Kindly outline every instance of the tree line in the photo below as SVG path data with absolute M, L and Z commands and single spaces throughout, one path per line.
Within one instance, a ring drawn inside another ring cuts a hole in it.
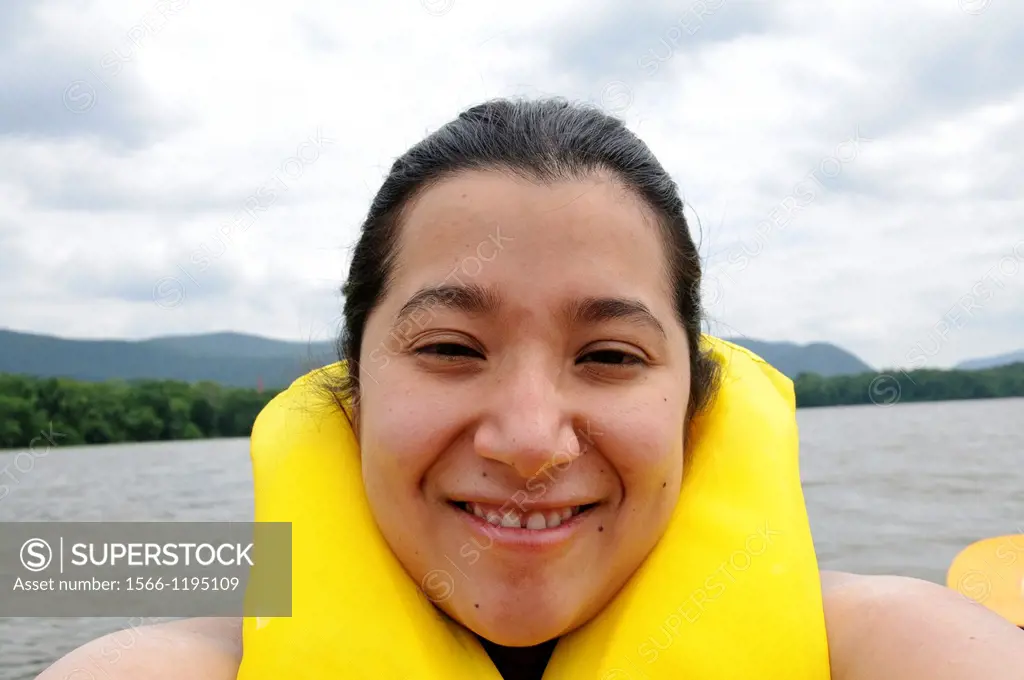
M 86 382 L 60 378 L 42 378 L 20 375 L 0 374 L 0 449 L 27 448 L 44 438 L 56 438 L 61 446 L 249 436 L 257 414 L 280 391 L 225 387 L 209 382 L 192 383 L 158 380 Z M 794 381 L 798 408 L 863 404 L 891 405 L 895 403 L 1024 396 L 1024 362 L 1007 366 L 973 371 L 925 369 L 829 377 L 812 374 L 799 375 Z
M 843 405 L 872 404 L 887 406 L 899 403 L 933 401 L 1018 397 L 1024 396 L 1024 362 L 980 370 L 956 370 L 918 369 L 907 372 L 896 369 L 886 372 L 827 377 L 814 374 L 803 374 L 793 380 L 798 408 Z
M 88 382 L 59 378 L 40 378 L 21 375 L 0 374 L 0 449 L 28 447 L 44 433 L 52 433 L 60 446 L 125 442 L 136 442 L 249 436 L 256 415 L 279 391 L 224 387 L 210 382 L 191 383 L 157 380 Z

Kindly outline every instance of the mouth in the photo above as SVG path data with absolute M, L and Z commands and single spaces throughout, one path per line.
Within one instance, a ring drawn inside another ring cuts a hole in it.
M 554 529 L 576 520 L 597 507 L 599 503 L 530 510 L 483 504 L 484 503 L 451 501 L 451 505 L 464 513 L 471 515 L 492 526 L 510 529 L 520 529 L 537 532 Z

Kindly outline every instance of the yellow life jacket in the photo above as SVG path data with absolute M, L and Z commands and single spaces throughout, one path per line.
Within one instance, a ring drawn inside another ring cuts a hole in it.
M 543 680 L 828 680 L 830 670 L 819 574 L 798 470 L 798 440 L 793 383 L 752 352 L 721 340 L 704 336 L 723 370 L 721 388 L 711 408 L 694 420 L 680 499 L 664 535 L 632 579 L 597 617 L 558 642 Z M 293 560 L 292 617 L 244 620 L 240 680 L 501 680 L 476 637 L 441 614 L 403 569 L 375 525 L 362 483 L 358 443 L 347 421 L 308 374 L 277 396 L 257 417 L 251 439 L 256 521 L 292 522 Z

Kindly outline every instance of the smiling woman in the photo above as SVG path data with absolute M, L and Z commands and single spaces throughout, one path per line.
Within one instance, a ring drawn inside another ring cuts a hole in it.
M 613 117 L 558 100 L 500 101 L 473 107 L 399 157 L 370 208 L 345 287 L 345 330 L 338 349 L 348 361 L 308 375 L 274 400 L 257 419 L 252 438 L 257 520 L 293 522 L 293 616 L 247 621 L 240 641 L 236 623 L 190 621 L 167 625 L 109 677 L 183 678 L 177 658 L 189 658 L 189 678 L 390 678 L 619 679 L 632 678 L 923 679 L 1024 678 L 1024 637 L 1013 625 L 940 586 L 904 579 L 819 573 L 800 485 L 792 383 L 749 351 L 701 334 L 700 263 L 675 184 L 646 146 Z M 90 653 L 87 645 L 40 676 L 60 678 Z
M 474 574 L 442 607 L 490 640 L 510 645 L 537 644 L 582 625 L 612 597 L 658 540 L 673 509 L 682 479 L 682 442 L 691 381 L 688 340 L 671 290 L 678 285 L 682 297 L 692 296 L 694 270 L 679 284 L 668 285 L 667 264 L 650 266 L 664 259 L 661 237 L 639 202 L 613 187 L 616 180 L 608 174 L 539 186 L 495 170 L 465 172 L 423 194 L 406 213 L 392 289 L 367 319 L 362 335 L 367 346 L 377 346 L 396 333 L 392 321 L 409 301 L 420 306 L 426 286 L 428 321 L 402 336 L 386 369 L 363 365 L 356 414 L 367 495 L 384 535 L 405 567 L 419 580 L 476 535 L 495 544 L 472 567 Z M 453 255 L 486 239 L 497 221 L 511 243 L 469 283 L 439 297 L 432 288 L 449 273 Z M 505 502 L 553 465 L 569 466 L 542 496 L 503 510 Z M 588 427 L 602 433 L 592 452 L 583 448 L 578 435 Z M 533 531 L 524 525 L 543 521 L 546 531 Z

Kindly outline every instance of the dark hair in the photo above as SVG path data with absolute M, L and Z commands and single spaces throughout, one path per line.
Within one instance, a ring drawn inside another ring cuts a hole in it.
M 357 403 L 359 394 L 359 363 L 367 317 L 387 292 L 393 270 L 404 209 L 424 190 L 460 171 L 501 169 L 536 181 L 582 179 L 599 171 L 611 172 L 624 186 L 639 196 L 658 218 L 665 246 L 678 318 L 686 330 L 691 360 L 691 392 L 687 419 L 708 404 L 717 385 L 717 364 L 699 345 L 703 316 L 700 298 L 701 268 L 699 254 L 689 232 L 677 186 L 646 145 L 624 126 L 624 122 L 593 107 L 556 98 L 535 100 L 496 99 L 465 110 L 456 118 L 425 138 L 396 160 L 372 203 L 353 254 L 348 279 L 341 291 L 344 296 L 344 328 L 337 346 L 339 356 L 349 362 L 348 376 L 339 391 L 348 404 Z

